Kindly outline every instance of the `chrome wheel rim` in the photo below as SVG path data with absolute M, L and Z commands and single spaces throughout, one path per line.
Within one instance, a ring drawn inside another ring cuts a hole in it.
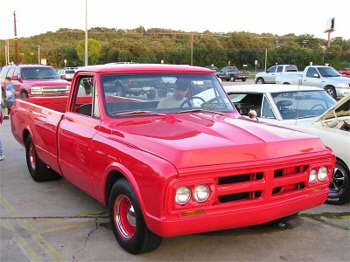
M 136 230 L 136 219 L 135 210 L 130 200 L 126 195 L 122 194 L 118 195 L 115 201 L 114 206 L 114 222 L 117 230 L 119 234 L 122 238 L 126 240 L 130 240 L 135 234 Z
M 35 149 L 33 144 L 31 144 L 29 150 L 29 160 L 31 169 L 34 170 L 36 169 L 36 156 Z
M 333 178 L 330 185 L 330 189 L 331 193 L 336 194 L 336 195 L 340 194 L 345 187 L 346 183 L 345 182 L 345 178 L 346 174 L 345 174 L 343 169 L 341 168 L 335 167 L 334 169 L 334 173 Z

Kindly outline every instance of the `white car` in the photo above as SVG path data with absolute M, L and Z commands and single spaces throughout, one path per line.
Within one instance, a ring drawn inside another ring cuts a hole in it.
M 242 115 L 248 115 L 249 111 L 256 110 L 257 120 L 295 129 L 307 133 L 319 136 L 324 143 L 332 149 L 337 157 L 337 162 L 328 200 L 329 203 L 340 204 L 350 201 L 350 96 L 346 97 L 337 103 L 332 97 L 328 95 L 324 89 L 315 87 L 284 85 L 266 85 L 262 86 L 252 85 L 238 85 L 224 87 L 230 98 Z
M 276 79 L 279 75 L 287 73 L 293 73 L 298 72 L 298 70 L 297 66 L 293 65 L 275 65 L 270 67 L 266 70 L 267 71 L 257 73 L 255 77 L 255 83 L 258 84 L 274 84 L 276 83 Z

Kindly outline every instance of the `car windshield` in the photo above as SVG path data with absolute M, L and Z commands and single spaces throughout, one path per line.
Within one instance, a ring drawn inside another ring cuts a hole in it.
M 319 73 L 320 71 L 321 76 L 326 77 L 339 77 L 340 75 L 334 68 L 330 67 L 318 67 Z
M 22 79 L 26 80 L 31 79 L 58 79 L 59 77 L 57 73 L 53 68 L 49 67 L 32 67 L 28 68 L 22 68 L 21 71 L 21 75 Z
M 272 93 L 272 96 L 277 107 L 281 115 L 284 120 L 307 118 L 316 117 L 322 114 L 337 102 L 324 91 L 320 90 L 321 91 L 294 91 L 288 92 Z
M 134 116 L 158 114 L 195 112 L 199 111 L 208 112 L 233 112 L 234 109 L 217 79 L 214 75 L 198 74 L 138 74 L 134 75 L 102 75 L 101 80 L 104 96 L 106 112 L 111 116 Z

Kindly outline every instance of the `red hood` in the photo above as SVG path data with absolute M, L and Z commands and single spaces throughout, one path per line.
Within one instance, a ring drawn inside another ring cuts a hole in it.
M 174 115 L 163 117 L 152 117 L 145 119 L 136 118 L 115 122 L 114 120 L 110 126 L 114 135 L 126 142 L 132 145 L 168 160 L 174 164 L 179 169 L 184 168 L 208 165 L 235 163 L 247 161 L 256 161 L 322 151 L 326 149 L 318 138 L 303 133 L 243 119 L 235 119 L 217 115 L 213 116 L 208 114 L 197 113 L 193 114 L 188 114 Z
M 23 80 L 23 82 L 25 85 L 36 86 L 65 86 L 70 85 L 70 82 L 60 79 L 41 79 L 43 80 L 37 79 L 33 79 L 29 80 Z

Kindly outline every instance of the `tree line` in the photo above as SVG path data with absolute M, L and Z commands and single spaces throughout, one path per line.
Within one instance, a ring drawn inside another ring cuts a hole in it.
M 311 62 L 315 64 L 323 64 L 327 63 L 338 69 L 350 66 L 350 40 L 339 37 L 332 39 L 331 46 L 327 48 L 326 40 L 310 35 L 301 35 L 289 34 L 281 36 L 270 34 L 259 34 L 244 32 L 235 32 L 220 34 L 207 31 L 202 33 L 178 31 L 158 28 L 146 29 L 142 26 L 131 30 L 114 29 L 99 27 L 89 29 L 89 64 L 101 64 L 113 62 L 121 62 L 132 61 L 142 63 L 153 63 L 190 64 L 193 57 L 193 65 L 204 66 L 213 65 L 220 67 L 230 64 L 240 68 L 245 64 L 247 69 L 255 69 L 255 60 L 258 61 L 257 70 L 264 67 L 265 52 L 266 48 L 268 52 L 267 65 L 288 63 L 295 64 L 302 69 Z M 38 63 L 38 46 L 40 46 L 41 57 L 46 58 L 48 63 L 58 68 L 64 67 L 64 63 L 66 59 L 66 66 L 76 66 L 83 65 L 84 57 L 84 30 L 62 28 L 54 32 L 49 32 L 35 36 L 18 39 L 20 58 L 20 63 Z M 14 60 L 14 42 L 10 39 L 10 59 Z M 0 54 L 0 64 L 5 65 L 5 55 L 3 51 Z M 4 50 L 5 41 L 1 41 L 0 48 Z

